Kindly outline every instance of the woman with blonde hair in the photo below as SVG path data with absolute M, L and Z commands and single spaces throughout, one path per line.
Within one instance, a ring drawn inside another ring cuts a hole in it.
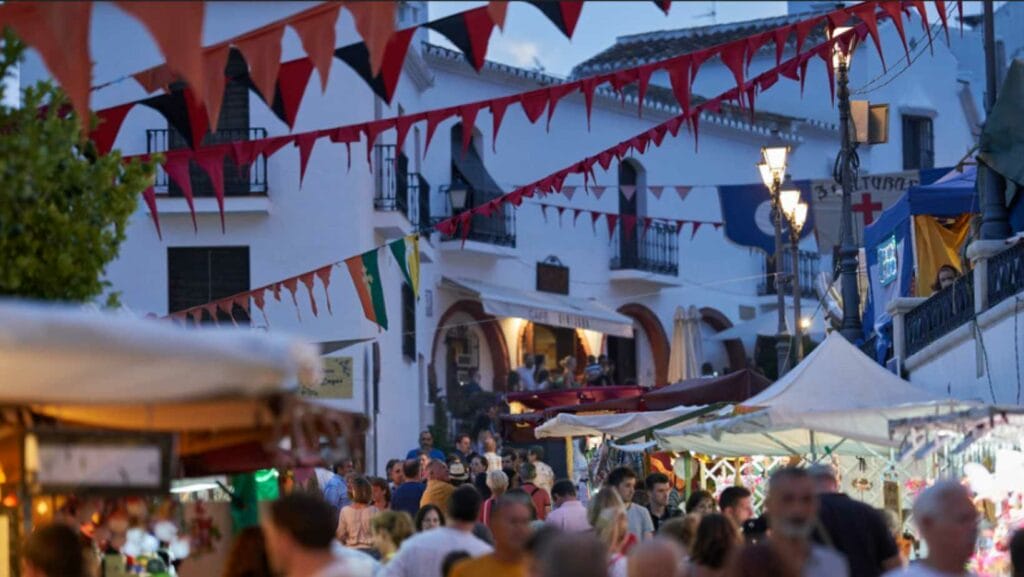
M 628 523 L 626 507 L 618 493 L 609 486 L 601 489 L 588 505 L 587 516 L 588 521 L 593 528 L 595 534 L 608 549 L 609 558 L 608 563 L 609 577 L 625 577 L 627 573 L 627 563 L 625 548 L 629 538 Z
M 371 527 L 371 519 L 378 513 L 378 509 L 372 504 L 372 486 L 368 479 L 362 476 L 353 478 L 349 485 L 349 494 L 352 504 L 345 507 L 341 510 L 336 534 L 338 540 L 347 547 L 363 550 L 370 550 L 373 546 L 373 535 Z
M 371 520 L 374 547 L 380 555 L 381 562 L 386 564 L 397 552 L 402 543 L 415 532 L 412 518 L 403 511 L 382 511 Z
M 488 472 L 486 482 L 488 488 L 491 492 L 491 496 L 485 500 L 480 509 L 479 521 L 490 528 L 490 523 L 491 511 L 496 500 L 507 492 L 509 485 L 509 481 L 508 476 L 501 470 Z

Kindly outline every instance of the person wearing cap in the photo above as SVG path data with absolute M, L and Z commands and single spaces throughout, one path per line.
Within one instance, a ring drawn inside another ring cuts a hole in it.
M 833 547 L 845 556 L 848 562 L 851 577 L 878 577 L 887 571 L 902 566 L 902 560 L 898 547 L 881 512 L 862 502 L 853 499 L 839 491 L 839 476 L 833 467 L 828 465 L 814 465 L 807 470 L 815 483 L 819 504 L 819 524 L 815 537 L 819 543 Z
M 455 488 L 470 481 L 470 476 L 467 468 L 461 460 L 455 459 L 448 464 L 449 481 Z

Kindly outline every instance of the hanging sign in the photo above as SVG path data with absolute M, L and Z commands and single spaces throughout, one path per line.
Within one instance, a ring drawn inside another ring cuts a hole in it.
M 319 384 L 312 387 L 302 387 L 300 392 L 302 396 L 324 399 L 353 399 L 353 359 L 349 357 L 325 357 L 323 360 L 324 378 Z

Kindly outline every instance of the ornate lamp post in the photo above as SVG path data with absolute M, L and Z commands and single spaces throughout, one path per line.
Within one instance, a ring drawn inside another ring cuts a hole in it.
M 806 203 L 800 202 L 800 190 L 788 187 L 779 193 L 779 202 L 783 213 L 786 218 L 789 229 L 792 263 L 793 263 L 791 280 L 794 305 L 794 337 L 795 341 L 794 366 L 802 360 L 803 354 L 803 339 L 802 335 L 803 321 L 801 314 L 801 287 L 799 271 L 799 246 L 800 234 L 806 221 L 809 207 Z
M 777 374 L 780 378 L 788 370 L 789 338 L 785 315 L 785 296 L 782 288 L 785 274 L 782 270 L 782 255 L 783 251 L 782 232 L 782 222 L 783 214 L 779 198 L 787 166 L 788 146 L 775 145 L 762 147 L 762 161 L 757 166 L 763 182 L 770 192 L 775 239 L 775 277 L 774 284 L 777 295 L 778 315 L 777 346 Z
M 849 84 L 849 65 L 855 49 L 856 36 L 853 36 L 845 53 L 838 43 L 833 47 L 833 65 L 837 74 L 840 123 L 841 150 L 837 158 L 833 178 L 840 183 L 842 190 L 842 200 L 840 252 L 841 288 L 843 303 L 843 315 L 840 332 L 849 342 L 855 342 L 862 338 L 863 334 L 860 315 L 858 279 L 858 248 L 853 241 L 853 224 L 851 201 L 859 160 L 851 131 L 851 110 Z M 836 36 L 849 31 L 850 27 L 839 27 L 835 29 Z

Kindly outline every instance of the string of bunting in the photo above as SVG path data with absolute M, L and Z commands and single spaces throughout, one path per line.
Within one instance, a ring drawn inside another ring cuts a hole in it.
M 259 156 L 267 158 L 286 145 L 298 147 L 300 160 L 299 183 L 301 188 L 308 160 L 317 141 L 324 138 L 345 144 L 351 166 L 351 144 L 365 141 L 368 164 L 373 144 L 384 131 L 395 130 L 397 147 L 401 149 L 412 125 L 426 122 L 426 150 L 440 122 L 457 117 L 466 125 L 474 125 L 479 112 L 486 108 L 492 116 L 492 147 L 496 147 L 496 139 L 507 109 L 515 103 L 521 107 L 528 121 L 534 124 L 547 112 L 548 127 L 559 100 L 577 92 L 583 93 L 589 123 L 594 94 L 597 87 L 608 84 L 625 99 L 625 86 L 637 83 L 639 100 L 642 104 L 650 76 L 656 71 L 668 71 L 674 94 L 683 112 L 671 131 L 675 137 L 682 119 L 687 119 L 696 137 L 698 119 L 694 111 L 720 112 L 723 102 L 734 101 L 753 112 L 756 92 L 768 89 L 781 75 L 803 83 L 808 63 L 815 54 L 823 59 L 832 83 L 834 74 L 831 65 L 831 42 L 803 53 L 803 42 L 813 29 L 824 24 L 830 31 L 854 18 L 859 19 L 858 35 L 877 34 L 877 19 L 900 18 L 903 13 L 884 8 L 877 15 L 875 10 L 893 3 L 874 0 L 846 8 L 842 8 L 750 37 L 643 65 L 516 94 L 390 118 L 293 134 L 207 146 L 194 150 L 176 150 L 165 153 L 164 169 L 182 190 L 197 230 L 188 165 L 193 161 L 210 175 L 220 211 L 222 231 L 224 227 L 223 170 L 224 158 L 229 156 L 239 170 L 245 169 Z M 690 107 L 690 89 L 701 64 L 716 55 L 734 72 L 738 86 L 714 99 Z M 744 62 L 748 65 L 756 52 L 770 42 L 775 42 L 777 66 L 752 82 L 743 82 Z M 631 148 L 642 151 L 656 131 L 659 145 L 668 125 L 662 125 L 602 153 L 602 166 L 606 167 L 613 155 L 620 157 Z M 795 36 L 798 56 L 783 63 L 779 61 L 790 36 Z M 159 226 L 154 191 L 150 189 L 143 193 L 159 233 Z M 468 149 L 472 131 L 463 131 L 462 148 Z M 926 23 L 927 13 L 921 1 L 898 3 L 920 7 Z M 843 50 L 848 50 L 850 35 L 841 35 Z
M 639 216 L 626 214 L 622 214 L 537 202 L 543 217 L 547 222 L 547 210 L 552 209 L 557 212 L 560 226 L 562 221 L 562 216 L 567 210 L 573 214 L 572 223 L 575 228 L 580 215 L 585 213 L 589 215 L 593 230 L 597 233 L 597 222 L 604 216 L 610 240 L 617 224 L 621 226 L 623 235 L 631 238 L 638 225 L 641 225 L 641 238 L 646 237 L 649 229 L 653 224 L 661 224 L 674 227 L 678 237 L 685 225 L 692 225 L 691 240 L 694 238 L 701 226 L 706 225 L 713 226 L 715 230 L 720 229 L 724 223 L 717 221 L 707 221 L 688 219 L 677 219 Z
M 778 65 L 752 78 L 744 80 L 742 62 L 749 59 L 762 45 L 775 37 L 775 32 L 762 33 L 726 46 L 721 56 L 734 75 L 738 85 L 726 92 L 692 107 L 684 105 L 681 96 L 689 97 L 689 84 L 685 92 L 676 91 L 683 113 L 606 149 L 547 176 L 440 222 L 435 226 L 443 235 L 452 236 L 460 229 L 463 239 L 468 235 L 474 215 L 491 216 L 509 203 L 518 208 L 525 198 L 531 198 L 538 193 L 543 196 L 562 190 L 565 179 L 574 174 L 583 175 L 585 188 L 595 179 L 594 165 L 608 171 L 613 159 L 621 160 L 633 151 L 643 155 L 649 146 L 660 147 L 667 134 L 676 137 L 684 122 L 693 134 L 696 147 L 698 140 L 700 114 L 704 112 L 720 113 L 723 102 L 731 101 L 753 112 L 756 94 L 774 86 L 781 77 L 800 82 L 803 91 L 808 66 L 815 57 L 822 61 L 827 72 L 830 89 L 834 97 L 834 70 L 832 66 L 833 51 L 837 49 L 846 55 L 855 37 L 861 41 L 871 34 L 880 55 L 882 51 L 878 38 L 878 20 L 888 18 L 901 23 L 896 27 L 903 39 L 902 17 L 904 5 L 918 7 L 925 22 L 927 17 L 923 2 L 878 2 L 872 1 L 841 9 L 782 28 L 797 30 L 797 54 L 784 62 L 780 60 L 784 42 L 776 40 Z M 829 31 L 825 41 L 806 51 L 801 51 L 802 41 L 814 27 L 826 23 Z M 687 78 L 692 78 L 692 66 L 688 72 L 683 68 L 669 68 L 674 90 L 681 86 L 675 81 L 682 69 Z M 834 30 L 853 19 L 851 30 L 836 34 Z M 690 66 L 694 61 L 694 55 L 679 56 Z
M 206 315 L 218 324 L 218 313 L 230 316 L 232 324 L 236 324 L 234 313 L 236 306 L 248 314 L 250 310 L 250 301 L 259 309 L 266 324 L 270 324 L 265 311 L 267 292 L 279 303 L 283 289 L 289 292 L 299 320 L 301 316 L 297 294 L 300 284 L 306 288 L 312 313 L 318 317 L 319 309 L 314 290 L 317 279 L 322 287 L 328 314 L 333 315 L 329 289 L 333 268 L 343 266 L 348 270 L 366 318 L 378 325 L 381 330 L 388 330 L 388 318 L 380 268 L 379 251 L 386 248 L 394 258 L 402 273 L 405 280 L 418 298 L 420 277 L 418 234 L 411 234 L 355 256 L 319 267 L 310 271 L 210 302 L 172 313 L 167 316 L 181 322 L 191 321 L 199 326 Z
M 660 185 L 648 184 L 643 186 L 631 185 L 602 185 L 591 183 L 584 190 L 592 193 L 599 200 L 608 189 L 617 189 L 627 200 L 631 200 L 639 192 L 649 191 L 659 201 L 666 190 L 674 190 L 682 202 L 685 200 L 693 189 L 693 185 Z M 563 185 L 559 192 L 571 201 L 578 189 L 584 189 L 581 185 Z M 521 188 L 517 186 L 513 188 Z

